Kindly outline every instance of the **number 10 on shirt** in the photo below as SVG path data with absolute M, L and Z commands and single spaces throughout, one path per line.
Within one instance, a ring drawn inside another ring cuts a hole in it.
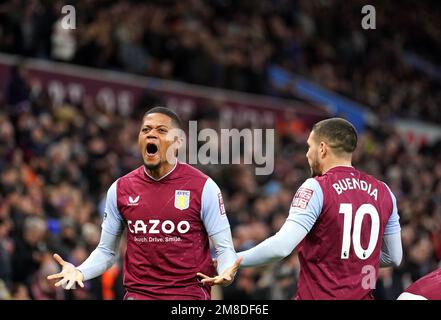
M 364 260 L 370 257 L 376 246 L 378 239 L 380 223 L 379 222 L 379 215 L 377 209 L 371 204 L 362 204 L 357 210 L 354 217 L 354 221 L 352 224 L 352 217 L 353 207 L 351 203 L 341 203 L 340 206 L 339 213 L 344 215 L 343 236 L 341 254 L 341 259 L 348 259 L 351 245 L 351 230 L 353 227 L 352 240 L 355 254 L 359 259 Z M 363 249 L 361 243 L 361 235 L 362 223 L 365 215 L 369 215 L 371 219 L 371 226 L 369 242 L 367 249 Z

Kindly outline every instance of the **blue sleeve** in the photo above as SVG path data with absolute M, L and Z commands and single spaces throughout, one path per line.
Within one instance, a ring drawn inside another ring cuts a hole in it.
M 382 241 L 382 245 L 380 257 L 380 267 L 399 266 L 402 260 L 403 253 L 401 237 L 401 233 L 392 233 L 394 234 L 384 235 Z
M 392 199 L 393 206 L 392 213 L 385 227 L 384 235 L 388 235 L 400 232 L 402 230 L 401 229 L 399 221 L 399 217 L 397 207 L 396 198 L 388 186 L 385 184 L 389 192 Z
M 114 235 L 104 230 L 101 234 L 100 242 L 95 250 L 91 254 L 77 269 L 83 273 L 84 279 L 86 281 L 94 278 L 99 276 L 107 270 L 114 264 L 118 250 L 118 246 L 120 241 L 121 235 Z
M 291 220 L 297 223 L 303 227 L 308 233 L 311 229 L 320 215 L 323 205 L 323 192 L 320 185 L 314 178 L 309 178 L 311 179 L 307 179 L 297 191 L 292 201 L 287 220 Z
M 227 228 L 211 236 L 210 239 L 212 242 L 216 252 L 217 268 L 218 274 L 221 274 L 224 270 L 233 265 L 237 257 L 234 247 L 230 229 Z
M 216 183 L 210 178 L 208 178 L 205 184 L 202 192 L 201 207 L 201 218 L 204 224 L 204 225 L 209 237 L 225 229 L 230 227 L 223 202 L 222 195 L 220 190 Z
M 115 181 L 108 190 L 107 194 L 105 207 L 105 211 L 102 224 L 102 229 L 113 235 L 117 235 L 121 234 L 124 228 L 124 221 L 117 207 L 117 181 Z
M 276 234 L 260 243 L 256 246 L 248 250 L 237 253 L 238 256 L 243 258 L 241 265 L 241 267 L 252 267 L 270 263 L 276 261 L 280 260 L 288 256 L 307 235 L 307 230 L 299 224 L 291 220 L 287 219 L 282 227 Z

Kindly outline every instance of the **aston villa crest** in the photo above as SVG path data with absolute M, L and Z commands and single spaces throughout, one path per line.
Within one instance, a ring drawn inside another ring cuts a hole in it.
M 175 193 L 175 199 L 174 204 L 175 208 L 179 209 L 180 210 L 184 210 L 188 208 L 189 208 L 190 196 L 190 191 L 182 190 L 176 190 Z

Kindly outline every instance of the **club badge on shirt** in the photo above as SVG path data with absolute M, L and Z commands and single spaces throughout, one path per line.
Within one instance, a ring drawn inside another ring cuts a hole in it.
M 174 204 L 175 208 L 176 208 L 180 210 L 184 210 L 188 208 L 189 208 L 190 196 L 190 191 L 182 190 L 175 190 L 175 199 Z

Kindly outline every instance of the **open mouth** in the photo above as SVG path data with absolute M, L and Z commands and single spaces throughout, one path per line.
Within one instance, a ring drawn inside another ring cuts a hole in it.
M 152 143 L 148 143 L 146 148 L 146 152 L 148 156 L 154 156 L 158 151 L 158 146 Z

